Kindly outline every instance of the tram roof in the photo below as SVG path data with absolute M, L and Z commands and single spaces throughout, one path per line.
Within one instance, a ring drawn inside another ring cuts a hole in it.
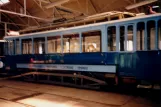
M 156 13 L 158 14 L 146 15 L 140 16 L 128 18 L 124 19 L 116 20 L 105 22 L 91 24 L 87 25 L 83 25 L 74 27 L 67 28 L 59 29 L 48 31 L 39 32 L 35 33 L 24 34 L 16 36 L 5 36 L 4 39 L 8 39 L 21 38 L 29 36 L 32 36 L 40 34 L 52 33 L 57 32 L 65 31 L 78 29 L 90 27 L 99 26 L 109 24 L 111 25 L 117 23 L 115 24 L 123 22 L 122 23 L 124 23 L 124 22 L 138 20 L 139 18 L 140 22 L 144 22 L 140 20 L 150 18 L 160 17 L 161 20 L 161 13 Z

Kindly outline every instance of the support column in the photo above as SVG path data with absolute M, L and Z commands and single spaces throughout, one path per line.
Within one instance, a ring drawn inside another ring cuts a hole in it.
M 14 55 L 17 55 L 17 42 L 15 38 L 14 43 Z
M 82 33 L 80 31 L 79 36 L 79 41 L 80 49 L 80 53 L 82 53 Z
M 34 54 L 34 42 L 33 38 L 31 38 L 32 42 L 32 54 Z
M 144 37 L 144 50 L 147 51 L 147 22 L 144 22 L 145 24 Z
M 102 43 L 101 41 L 102 45 L 101 43 L 102 52 L 107 52 L 108 50 L 107 46 L 108 48 L 108 36 L 107 38 L 108 34 L 107 35 L 108 31 L 107 33 L 107 27 L 106 26 L 102 26 L 101 28 L 101 32 L 102 36 L 101 34 L 101 39 Z
M 159 46 L 158 40 L 159 38 L 158 25 L 158 21 L 159 20 L 155 21 L 155 50 L 158 50 L 159 49 L 158 45 Z
M 62 54 L 64 49 L 63 48 L 63 35 L 61 35 L 61 52 Z
M 120 51 L 119 48 L 120 38 L 120 34 L 119 36 L 120 30 L 118 24 L 116 27 L 116 51 L 119 52 Z
M 24 13 L 26 16 L 26 0 L 24 0 Z
M 47 37 L 45 37 L 45 54 L 48 54 L 48 44 Z
M 133 26 L 133 51 L 136 51 L 137 49 L 137 26 L 136 22 Z
M 126 52 L 127 50 L 127 46 L 128 34 L 128 29 L 127 25 L 123 26 L 125 27 L 125 36 L 124 34 L 125 39 L 125 43 L 124 48 Z
M 7 36 L 7 23 L 5 23 L 5 36 Z
M 20 56 L 22 53 L 22 41 L 23 40 L 19 39 L 19 43 L 20 49 Z

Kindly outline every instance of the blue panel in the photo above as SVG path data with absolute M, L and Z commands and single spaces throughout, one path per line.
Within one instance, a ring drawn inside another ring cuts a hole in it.
M 138 79 L 153 80 L 159 80 L 161 76 L 161 55 L 159 51 L 151 51 L 147 52 L 145 51 L 143 52 L 137 52 L 136 55 L 136 69 L 137 67 L 136 72 L 136 76 Z
M 119 76 L 124 77 L 135 77 L 138 79 L 148 80 L 155 81 L 161 80 L 161 51 L 141 51 L 137 52 L 133 52 L 135 53 L 129 52 L 130 53 L 124 52 L 126 53 L 120 52 L 122 53 L 117 52 L 97 53 L 77 53 L 69 54 L 71 53 L 65 54 L 56 54 L 36 55 L 20 55 L 10 56 L 6 56 L 6 66 L 10 66 L 12 69 L 16 69 L 16 64 L 19 63 L 30 63 L 30 59 L 32 58 L 36 61 L 43 61 L 46 63 L 50 60 L 52 60 L 54 64 L 73 64 L 92 65 L 116 65 L 117 67 L 117 72 Z

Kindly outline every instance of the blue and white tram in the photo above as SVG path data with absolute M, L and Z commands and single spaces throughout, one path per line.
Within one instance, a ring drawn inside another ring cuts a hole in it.
M 20 36 L 7 36 L 4 38 L 7 42 L 5 46 L 6 60 L 6 68 L 13 72 L 35 71 L 39 72 L 44 73 L 50 72 L 51 75 L 56 73 L 60 73 L 65 76 L 68 74 L 81 75 L 85 75 L 87 80 L 92 80 L 99 83 L 108 82 L 112 78 L 114 85 L 120 82 L 129 83 L 135 83 L 143 80 L 152 83 L 160 83 L 161 79 L 161 18 L 161 14 L 157 13 L 159 14 L 141 16 L 113 21 L 97 23 L 93 24 L 55 30 L 42 32 L 38 33 L 24 34 Z

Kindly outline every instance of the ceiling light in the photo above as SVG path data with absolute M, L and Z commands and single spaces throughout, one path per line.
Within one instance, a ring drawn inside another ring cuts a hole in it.
M 154 6 L 151 8 L 159 8 L 159 6 Z
M 50 3 L 50 4 L 45 6 L 46 9 L 53 8 L 55 6 L 60 6 L 60 5 L 65 3 L 69 1 L 70 0 L 58 0 L 52 3 Z
M 11 2 L 9 0 L 0 0 L 0 5 L 1 5 Z

